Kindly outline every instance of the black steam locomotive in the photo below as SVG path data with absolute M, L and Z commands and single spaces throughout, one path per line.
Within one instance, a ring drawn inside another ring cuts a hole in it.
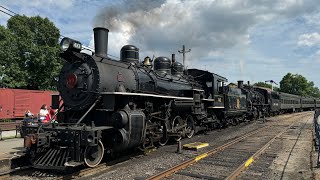
M 146 148 L 156 145 L 165 145 L 170 138 L 178 140 L 184 137 L 190 138 L 198 131 L 212 129 L 230 124 L 236 124 L 246 119 L 251 119 L 267 115 L 272 112 L 271 106 L 276 103 L 269 98 L 274 95 L 264 89 L 260 89 L 247 85 L 243 85 L 242 81 L 238 81 L 238 87 L 225 86 L 226 78 L 210 72 L 197 69 L 191 69 L 185 70 L 182 64 L 176 61 L 173 55 L 171 60 L 165 57 L 157 57 L 152 64 L 148 57 L 140 64 L 139 59 L 139 49 L 132 45 L 123 46 L 120 53 L 120 60 L 115 60 L 107 57 L 108 37 L 109 30 L 103 28 L 94 28 L 95 52 L 93 56 L 81 52 L 81 43 L 65 37 L 61 42 L 62 52 L 61 57 L 66 61 L 60 73 L 58 89 L 61 96 L 53 96 L 53 107 L 58 109 L 57 115 L 59 123 L 53 123 L 48 126 L 39 126 L 36 133 L 29 134 L 25 138 L 25 146 L 35 168 L 56 169 L 64 169 L 69 166 L 73 167 L 84 164 L 89 167 L 94 167 L 98 165 L 106 153 L 115 153 L 137 147 Z

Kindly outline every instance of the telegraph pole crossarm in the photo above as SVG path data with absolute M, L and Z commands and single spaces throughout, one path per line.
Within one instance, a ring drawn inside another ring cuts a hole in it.
M 191 51 L 191 49 L 186 50 L 185 47 L 185 45 L 183 45 L 182 50 L 178 50 L 178 52 L 183 54 L 183 64 L 186 68 L 185 59 L 185 54 Z
M 272 80 L 266 80 L 265 83 L 270 82 L 271 86 L 271 91 L 273 91 L 273 84 L 279 85 L 274 81 Z

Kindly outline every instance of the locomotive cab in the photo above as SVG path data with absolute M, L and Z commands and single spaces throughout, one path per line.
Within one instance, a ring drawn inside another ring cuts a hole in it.
M 197 69 L 188 69 L 188 74 L 194 77 L 196 81 L 197 81 L 202 85 L 204 90 L 205 90 L 205 98 L 210 99 L 211 99 L 211 106 L 216 107 L 224 107 L 224 99 L 223 92 L 219 91 L 224 85 L 224 83 L 228 81 L 226 78 L 216 74 L 201 70 Z

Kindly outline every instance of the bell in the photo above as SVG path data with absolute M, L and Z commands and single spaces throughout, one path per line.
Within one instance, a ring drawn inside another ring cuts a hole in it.
M 146 66 L 151 66 L 150 59 L 148 56 L 144 58 L 144 60 L 143 64 Z

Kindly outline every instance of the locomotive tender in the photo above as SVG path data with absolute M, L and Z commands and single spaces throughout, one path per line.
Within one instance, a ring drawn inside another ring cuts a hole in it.
M 25 146 L 35 168 L 50 169 L 63 169 L 84 164 L 89 167 L 95 167 L 100 163 L 106 153 L 115 153 L 137 147 L 146 148 L 155 145 L 165 145 L 169 138 L 179 140 L 183 137 L 191 138 L 195 133 L 201 130 L 207 130 L 231 124 L 236 124 L 246 119 L 250 119 L 273 113 L 280 112 L 278 108 L 272 107 L 281 104 L 279 99 L 272 100 L 275 95 L 267 90 L 245 85 L 242 81 L 238 81 L 238 87 L 225 86 L 226 78 L 210 72 L 197 69 L 184 70 L 183 64 L 175 61 L 174 55 L 171 59 L 164 57 L 159 57 L 154 60 L 153 67 L 149 63 L 147 58 L 145 63 L 139 63 L 139 49 L 132 45 L 123 46 L 120 53 L 120 60 L 115 60 L 107 57 L 108 39 L 108 28 L 94 28 L 95 52 L 93 56 L 81 52 L 81 43 L 65 37 L 60 43 L 63 51 L 60 55 L 65 61 L 59 77 L 58 89 L 61 96 L 54 96 L 52 107 L 58 109 L 57 115 L 59 123 L 53 123 L 47 126 L 39 126 L 37 132 L 25 136 Z M 60 107 L 60 97 L 64 102 Z

